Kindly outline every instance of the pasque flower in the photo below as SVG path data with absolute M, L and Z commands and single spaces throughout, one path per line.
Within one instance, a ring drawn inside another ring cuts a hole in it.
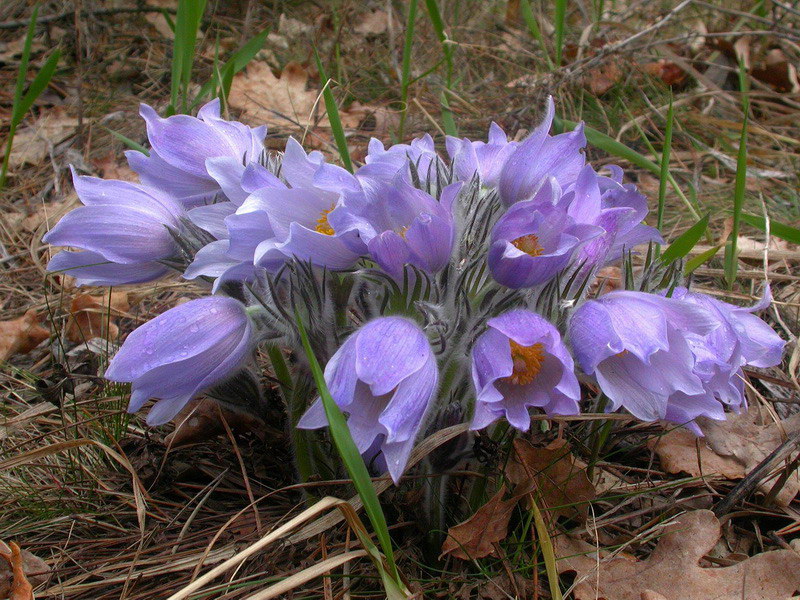
M 157 190 L 125 181 L 105 180 L 77 175 L 73 170 L 73 180 L 76 191 L 83 205 L 64 216 L 42 239 L 49 244 L 72 247 L 87 251 L 81 253 L 69 252 L 58 254 L 48 265 L 49 270 L 66 271 L 77 279 L 79 284 L 107 284 L 112 285 L 145 281 L 156 278 L 167 271 L 155 261 L 173 256 L 177 250 L 170 228 L 177 230 L 184 210 L 178 203 Z
M 531 287 L 546 283 L 567 267 L 580 245 L 605 232 L 602 228 L 593 225 L 577 223 L 566 211 L 553 205 L 557 201 L 558 184 L 552 180 L 545 182 L 532 200 L 516 203 L 500 218 L 493 228 L 488 256 L 488 264 L 493 277 L 498 283 L 514 289 Z
M 146 123 L 147 133 L 151 148 L 149 156 L 136 151 L 125 153 L 130 166 L 137 173 L 144 184 L 161 190 L 179 200 L 188 208 L 209 202 L 224 189 L 236 189 L 235 182 L 243 173 L 247 163 L 258 161 L 263 150 L 263 141 L 266 135 L 266 127 L 251 128 L 239 122 L 223 120 L 220 116 L 220 101 L 216 99 L 201 107 L 196 118 L 188 115 L 175 115 L 163 119 L 149 106 L 142 104 L 139 111 Z M 230 200 L 236 202 L 243 200 L 241 195 L 234 193 Z
M 135 412 L 150 398 L 159 399 L 147 416 L 147 422 L 153 426 L 170 421 L 190 399 L 235 374 L 251 356 L 253 345 L 252 327 L 244 305 L 235 299 L 221 296 L 210 296 L 190 301 L 171 309 L 133 331 L 110 363 L 104 377 L 112 381 L 130 382 L 133 387 L 128 411 Z
M 586 140 L 581 123 L 574 131 L 553 136 L 548 133 L 552 124 L 555 112 L 553 99 L 549 96 L 544 119 L 525 140 L 521 142 L 506 160 L 500 172 L 498 190 L 502 201 L 509 206 L 516 202 L 529 200 L 548 177 L 554 177 L 562 188 L 566 189 L 573 184 L 585 162 L 585 157 L 581 150 L 586 144 Z
M 529 407 L 542 408 L 549 415 L 577 414 L 580 390 L 574 371 L 573 361 L 556 328 L 539 314 L 520 309 L 505 313 L 488 321 L 488 329 L 477 340 L 472 350 L 472 377 L 476 392 L 475 412 L 470 427 L 474 430 L 481 429 L 504 416 L 514 428 L 525 431 L 530 427 Z
M 610 402 L 609 409 L 615 410 L 622 406 L 639 419 L 648 421 L 676 417 L 668 406 L 681 407 L 682 414 L 693 414 L 692 418 L 704 414 L 713 418 L 720 418 L 721 408 L 695 372 L 695 356 L 687 340 L 689 335 L 706 336 L 718 327 L 719 323 L 709 311 L 695 304 L 654 294 L 630 291 L 616 291 L 586 302 L 575 311 L 569 323 L 570 342 L 578 362 L 585 373 L 595 375 L 602 391 Z
M 365 158 L 366 167 L 362 167 L 370 176 L 392 181 L 399 170 L 408 175 L 412 164 L 421 182 L 436 181 L 439 168 L 444 166 L 435 150 L 433 138 L 427 133 L 406 144 L 402 143 L 385 148 L 382 142 L 374 138 L 370 139 L 368 146 L 368 152 Z
M 433 403 L 437 389 L 438 373 L 436 361 L 426 336 L 413 321 L 398 317 L 382 317 L 369 322 L 350 336 L 330 359 L 325 368 L 325 380 L 334 401 L 347 414 L 350 432 L 360 453 L 365 454 L 378 444 L 392 479 L 397 483 L 402 475 L 417 436 Z M 318 429 L 328 425 L 321 399 L 317 399 L 298 423 L 300 429 Z
M 381 268 L 396 279 L 402 279 L 405 265 L 410 264 L 428 273 L 434 273 L 443 269 L 449 262 L 455 239 L 455 226 L 452 214 L 452 205 L 462 186 L 460 182 L 448 186 L 443 190 L 439 201 L 427 193 L 411 185 L 407 180 L 405 174 L 401 172 L 392 180 L 368 177 L 361 177 L 359 189 L 345 191 L 341 205 L 329 214 L 329 222 L 336 231 L 348 234 L 347 241 L 355 252 L 363 252 L 364 248 Z
M 460 139 L 450 136 L 446 137 L 446 148 L 453 164 L 453 170 L 456 178 L 462 181 L 469 181 L 477 172 L 483 185 L 487 187 L 495 187 L 498 183 L 501 170 L 509 156 L 513 153 L 518 144 L 510 141 L 505 133 L 496 123 L 492 122 L 489 129 L 488 142 L 478 141 L 472 141 L 467 138 Z

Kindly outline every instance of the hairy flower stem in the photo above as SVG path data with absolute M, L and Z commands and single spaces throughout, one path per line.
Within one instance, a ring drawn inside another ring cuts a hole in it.
M 613 420 L 605 420 L 599 422 L 590 434 L 591 438 L 591 454 L 587 469 L 587 475 L 591 482 L 593 478 L 595 465 L 599 458 L 600 453 L 607 440 L 613 426 Z M 598 399 L 597 410 L 598 413 L 603 412 L 608 402 L 608 398 L 601 393 Z

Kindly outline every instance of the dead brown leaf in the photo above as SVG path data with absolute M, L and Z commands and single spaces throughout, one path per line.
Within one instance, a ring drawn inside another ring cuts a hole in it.
M 788 598 L 800 587 L 800 554 L 790 550 L 779 550 L 762 553 L 730 566 L 718 568 L 704 568 L 699 564 L 704 555 L 711 551 L 721 535 L 720 523 L 710 510 L 698 510 L 681 515 L 666 527 L 654 551 L 646 560 L 640 560 L 628 555 L 612 555 L 603 551 L 597 557 L 597 548 L 593 545 L 565 535 L 554 538 L 559 573 L 574 572 L 578 575 L 573 592 L 574 600 L 639 600 L 643 598 L 673 600 L 768 600 Z
M 595 95 L 602 95 L 611 89 L 622 77 L 622 71 L 616 62 L 608 62 L 591 71 L 584 79 L 585 85 L 590 92 Z
M 26 550 L 21 550 L 16 543 L 11 542 L 7 545 L 0 540 L 0 557 L 5 560 L 0 560 L 0 598 L 8 598 L 8 600 L 34 600 L 33 587 L 45 581 L 49 568 L 46 563 Z
M 733 480 L 742 478 L 754 468 L 782 443 L 786 436 L 800 430 L 800 413 L 776 423 L 761 415 L 757 407 L 751 406 L 750 411 L 737 415 L 731 413 L 726 421 L 698 420 L 699 424 L 705 435 L 705 439 L 696 439 L 691 433 L 676 429 L 658 438 L 651 439 L 647 445 L 658 454 L 664 469 L 671 473 L 685 473 L 697 477 L 720 477 Z M 800 493 L 800 477 L 795 472 L 787 481 L 774 500 L 780 505 L 785 507 Z M 764 494 L 768 494 L 775 482 L 775 478 L 768 478 L 760 482 L 758 489 Z
M 138 175 L 127 166 L 124 162 L 120 162 L 118 153 L 114 152 L 110 152 L 104 156 L 92 161 L 93 166 L 97 169 L 102 177 L 108 179 L 114 179 L 133 182 L 138 181 Z
M 647 73 L 652 76 L 662 80 L 667 86 L 675 86 L 684 83 L 687 77 L 686 73 L 680 66 L 673 62 L 662 58 L 657 61 L 644 64 L 642 68 Z
M 23 354 L 29 352 L 50 336 L 50 332 L 40 325 L 40 319 L 35 310 L 31 308 L 21 317 L 7 321 L 0 322 L 0 361 L 6 360 L 16 354 Z
M 205 398 L 191 400 L 172 421 L 177 424 L 176 429 L 165 438 L 165 443 L 171 447 L 178 447 L 205 441 L 226 432 L 224 425 L 220 418 L 220 412 L 233 433 L 257 432 L 263 430 L 264 422 L 251 413 L 243 411 L 236 411 L 223 406 L 212 399 Z
M 117 315 L 126 313 L 130 309 L 129 292 L 119 291 L 108 295 L 94 296 L 87 294 L 79 294 L 73 298 L 70 307 L 70 314 L 66 329 L 66 336 L 69 341 L 76 343 L 81 343 L 96 337 L 100 337 L 112 340 L 117 338 L 119 331 L 114 319 Z
M 379 9 L 375 9 L 363 15 L 358 23 L 354 27 L 355 32 L 366 37 L 375 36 L 382 34 L 387 31 L 389 15 L 385 10 Z
M 55 107 L 49 111 L 35 123 L 29 126 L 19 129 L 16 133 L 9 163 L 11 167 L 18 167 L 24 164 L 39 164 L 48 156 L 51 147 L 65 140 L 76 132 L 78 124 L 78 119 L 68 116 L 61 107 Z
M 469 560 L 486 557 L 495 553 L 495 545 L 506 537 L 509 522 L 512 512 L 518 501 L 516 497 L 504 501 L 505 485 L 489 501 L 480 508 L 467 520 L 453 527 L 449 528 L 447 537 L 442 546 L 441 556 L 449 555 L 464 560 Z
M 516 485 L 528 485 L 533 484 L 539 493 L 543 510 L 549 510 L 553 516 L 578 517 L 585 521 L 588 509 L 588 503 L 595 498 L 596 492 L 587 475 L 585 465 L 575 459 L 566 440 L 558 439 L 543 447 L 537 447 L 526 440 L 518 438 L 514 440 L 514 453 L 506 468 L 506 475 L 510 482 Z

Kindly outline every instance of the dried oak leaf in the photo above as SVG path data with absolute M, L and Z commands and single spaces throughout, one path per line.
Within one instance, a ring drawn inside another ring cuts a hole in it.
M 776 423 L 763 417 L 757 407 L 753 406 L 745 413 L 728 415 L 728 420 L 718 421 L 700 418 L 698 422 L 705 435 L 705 439 L 697 439 L 690 433 L 680 429 L 675 429 L 660 437 L 648 440 L 648 447 L 657 453 L 665 470 L 671 473 L 686 473 L 692 476 L 716 476 L 728 479 L 741 479 L 761 462 L 784 441 L 786 436 L 800 430 L 800 413 Z M 795 473 L 786 480 L 785 484 L 775 497 L 776 504 L 787 507 L 800 491 L 800 477 Z M 765 494 L 769 493 L 776 480 L 772 478 L 767 478 L 759 483 L 758 489 Z
M 366 37 L 380 35 L 387 31 L 389 19 L 389 15 L 385 10 L 379 9 L 375 9 L 363 15 L 358 23 L 354 26 L 353 30 L 357 33 Z
M 119 330 L 113 319 L 118 315 L 126 313 L 130 308 L 129 293 L 124 291 L 113 292 L 109 295 L 95 296 L 87 294 L 78 294 L 72 301 L 70 307 L 70 314 L 66 328 L 66 336 L 69 341 L 76 343 L 81 343 L 97 337 L 101 337 L 111 340 L 118 338 Z
M 518 497 L 513 497 L 504 501 L 505 489 L 504 485 L 489 501 L 480 508 L 467 520 L 453 527 L 449 528 L 447 537 L 442 546 L 441 556 L 449 555 L 464 560 L 470 560 L 485 557 L 495 553 L 495 545 L 507 536 L 508 524 L 514 508 L 518 502 Z
M 33 600 L 33 587 L 44 582 L 50 569 L 45 562 L 26 550 L 21 550 L 17 544 L 11 542 L 7 545 L 0 540 L 0 598 L 8 598 L 8 600 Z
M 595 545 L 564 535 L 554 538 L 559 573 L 574 572 L 578 575 L 573 592 L 574 600 L 639 600 L 643 598 L 673 600 L 777 600 L 791 597 L 800 587 L 800 555 L 792 550 L 779 550 L 762 553 L 730 566 L 718 568 L 706 568 L 699 565 L 701 558 L 712 550 L 721 535 L 720 523 L 710 510 L 698 510 L 681 515 L 666 527 L 650 557 L 645 560 L 638 560 L 628 555 L 611 555 L 601 551 L 599 559 Z
M 596 491 L 586 473 L 586 466 L 573 456 L 569 444 L 563 439 L 558 439 L 543 447 L 537 447 L 526 440 L 518 438 L 514 440 L 514 453 L 506 468 L 506 475 L 510 482 L 516 485 L 523 485 L 532 482 L 539 493 L 544 510 L 549 510 L 554 516 L 577 517 L 586 520 L 588 503 L 596 497 Z
M 18 353 L 23 354 L 29 352 L 50 336 L 50 332 L 40 325 L 40 320 L 35 310 L 30 308 L 23 316 L 16 319 L 0 322 L 0 361 L 3 361 Z
M 263 430 L 264 422 L 253 414 L 245 411 L 237 411 L 221 405 L 212 399 L 205 398 L 191 400 L 172 421 L 177 425 L 176 429 L 165 438 L 165 443 L 170 447 L 178 447 L 203 442 L 226 432 L 225 426 L 220 419 L 220 410 L 232 432 L 237 433 L 258 432 Z
M 642 68 L 647 73 L 652 76 L 662 80 L 667 86 L 675 86 L 684 83 L 687 77 L 686 73 L 680 66 L 673 62 L 663 58 L 657 61 L 645 64 Z
M 47 158 L 51 147 L 65 140 L 74 134 L 78 125 L 78 119 L 68 116 L 62 107 L 56 107 L 47 112 L 33 124 L 18 130 L 15 136 L 9 163 L 11 167 L 19 167 L 26 163 L 35 165 L 39 164 Z

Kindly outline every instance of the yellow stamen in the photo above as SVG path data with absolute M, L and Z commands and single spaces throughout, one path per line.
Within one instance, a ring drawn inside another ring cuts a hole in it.
M 317 220 L 317 224 L 314 230 L 325 235 L 334 235 L 335 233 L 334 229 L 331 226 L 328 221 L 328 217 L 329 213 L 333 211 L 336 207 L 335 203 L 331 205 L 331 207 L 322 211 L 320 216 Z
M 531 346 L 523 346 L 511 340 L 509 340 L 513 365 L 513 373 L 505 379 L 509 383 L 517 385 L 526 385 L 532 382 L 539 373 L 542 367 L 545 353 L 543 344 L 537 343 Z
M 540 256 L 544 252 L 544 248 L 541 245 L 537 236 L 533 234 L 529 234 L 515 239 L 511 242 L 514 246 L 532 257 Z
M 406 234 L 409 228 L 410 227 L 404 226 L 403 226 L 396 232 L 402 237 L 400 238 L 406 239 Z

